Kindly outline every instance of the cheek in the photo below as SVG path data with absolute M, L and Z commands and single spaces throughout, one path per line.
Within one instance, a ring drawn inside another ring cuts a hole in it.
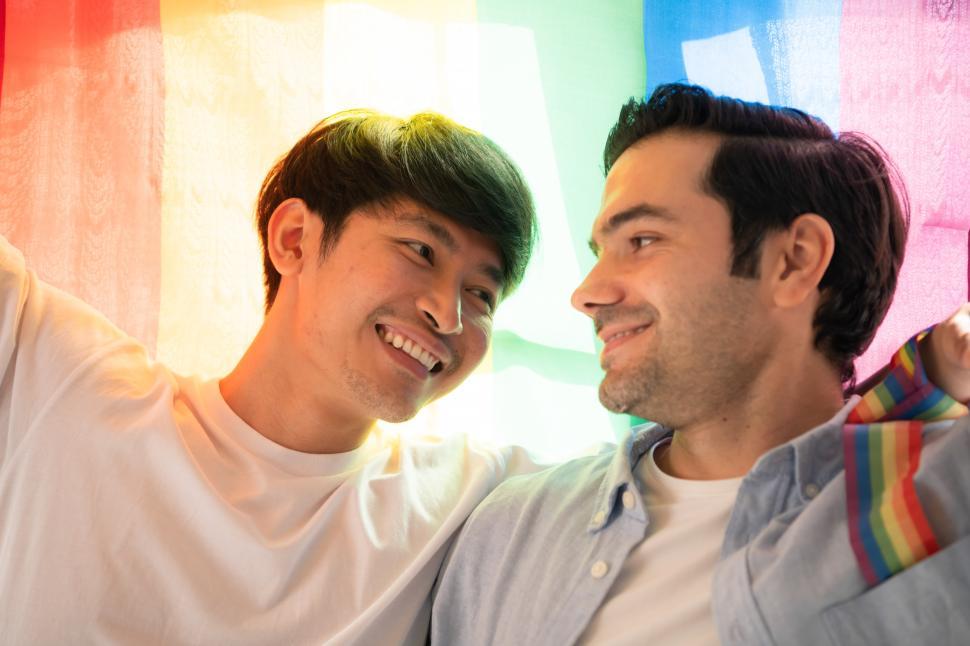
M 490 344 L 491 334 L 491 324 L 485 325 L 478 323 L 467 323 L 461 349 L 463 356 L 462 374 L 467 376 L 482 362 Z

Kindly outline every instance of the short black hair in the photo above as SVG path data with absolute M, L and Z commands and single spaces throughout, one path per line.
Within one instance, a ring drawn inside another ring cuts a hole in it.
M 668 131 L 715 133 L 721 139 L 705 179 L 705 190 L 724 203 L 730 214 L 733 244 L 731 275 L 757 277 L 763 239 L 769 232 L 787 229 L 800 214 L 815 213 L 827 220 L 835 233 L 835 252 L 820 284 L 822 299 L 814 317 L 815 345 L 839 368 L 844 382 L 855 382 L 854 359 L 867 348 L 891 303 L 903 257 L 910 212 L 905 190 L 896 168 L 880 146 L 860 133 L 835 134 L 824 122 L 797 109 L 765 105 L 714 95 L 702 86 L 664 83 L 646 101 L 633 99 L 624 105 L 603 149 L 606 173 L 626 149 L 644 138 Z
M 338 241 L 347 218 L 356 209 L 376 203 L 385 204 L 407 197 L 492 240 L 500 251 L 503 276 L 502 294 L 507 295 L 521 282 L 538 233 L 532 196 L 520 171 L 508 156 L 490 139 L 439 114 L 426 112 L 404 119 L 361 108 L 337 113 L 318 123 L 275 164 L 263 182 L 257 202 L 256 221 L 262 244 L 267 312 L 274 301 L 281 278 L 272 263 L 267 248 L 268 221 L 273 212 L 285 199 L 298 198 L 325 221 L 320 254 L 324 259 Z

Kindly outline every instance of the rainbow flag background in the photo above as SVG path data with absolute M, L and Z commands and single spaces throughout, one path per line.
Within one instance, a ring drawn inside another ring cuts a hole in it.
M 0 0 L 0 232 L 21 248 L 40 276 L 94 304 L 176 370 L 218 376 L 230 368 L 260 324 L 262 299 L 258 243 L 250 220 L 257 189 L 271 162 L 321 117 L 340 109 L 364 105 L 402 114 L 432 108 L 489 134 L 519 162 L 535 192 L 542 228 L 542 241 L 525 284 L 499 311 L 493 352 L 467 385 L 424 412 L 412 425 L 441 432 L 464 429 L 496 441 L 523 443 L 550 458 L 564 457 L 624 429 L 630 420 L 604 413 L 595 399 L 599 375 L 591 326 L 568 306 L 568 296 L 593 261 L 585 242 L 600 199 L 602 143 L 622 101 L 666 81 L 688 79 L 743 98 L 792 104 L 824 117 L 834 128 L 861 130 L 877 138 L 895 158 L 909 186 L 913 212 L 908 255 L 894 308 L 859 372 L 869 373 L 915 330 L 943 317 L 967 298 L 970 199 L 970 1 L 782 0 L 767 1 L 517 0 Z

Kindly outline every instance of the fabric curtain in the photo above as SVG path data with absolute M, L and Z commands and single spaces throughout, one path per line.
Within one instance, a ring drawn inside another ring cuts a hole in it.
M 908 251 L 894 307 L 858 371 L 865 376 L 915 329 L 940 318 L 967 298 L 970 187 L 963 177 L 970 165 L 970 75 L 970 3 L 965 1 L 895 3 L 860 0 L 672 2 L 552 0 L 375 0 L 348 2 L 297 0 L 0 0 L 0 232 L 18 246 L 41 277 L 91 303 L 176 371 L 217 377 L 232 369 L 262 318 L 261 262 L 251 215 L 258 187 L 270 164 L 319 119 L 340 109 L 365 105 L 403 115 L 424 109 L 438 110 L 493 137 L 519 163 L 536 195 L 542 237 L 524 285 L 499 309 L 493 351 L 467 384 L 420 414 L 409 426 L 439 432 L 468 431 L 495 442 L 524 444 L 549 460 L 563 458 L 624 431 L 632 420 L 604 412 L 597 402 L 597 347 L 590 324 L 569 306 L 569 294 L 594 261 L 585 245 L 602 186 L 601 146 L 622 102 L 662 82 L 688 79 L 743 98 L 791 104 L 817 114 L 835 128 L 866 132 L 885 145 L 906 178 L 913 210 Z

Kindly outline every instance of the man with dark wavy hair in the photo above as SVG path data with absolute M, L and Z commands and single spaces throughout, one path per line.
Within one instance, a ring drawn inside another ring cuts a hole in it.
M 235 369 L 221 381 L 178 376 L 148 358 L 144 348 L 85 305 L 36 279 L 17 250 L 0 240 L 0 644 L 424 644 L 430 607 L 428 593 L 449 541 L 469 512 L 500 479 L 516 468 L 521 452 L 485 449 L 460 435 L 432 442 L 377 427 L 376 420 L 403 421 L 465 379 L 486 354 L 495 308 L 522 278 L 536 228 L 532 200 L 520 172 L 488 138 L 432 113 L 404 119 L 357 110 L 324 119 L 275 165 L 262 187 L 257 210 L 267 290 L 265 323 Z
M 955 349 L 970 344 L 966 307 L 945 326 L 905 346 L 880 384 L 863 398 L 843 394 L 854 380 L 853 360 L 866 348 L 889 307 L 903 255 L 908 207 L 892 168 L 877 144 L 857 134 L 834 135 L 824 123 L 801 112 L 713 96 L 700 86 L 660 85 L 648 100 L 624 105 L 605 147 L 606 186 L 590 242 L 597 263 L 573 295 L 573 305 L 591 318 L 602 343 L 600 400 L 609 408 L 655 421 L 634 431 L 615 451 L 502 483 L 470 517 L 438 581 L 432 619 L 432 640 L 444 644 L 956 644 L 970 632 L 964 608 L 970 606 L 970 423 L 966 408 L 936 387 L 970 399 L 970 351 Z M 949 346 L 957 360 L 921 364 L 921 352 Z

